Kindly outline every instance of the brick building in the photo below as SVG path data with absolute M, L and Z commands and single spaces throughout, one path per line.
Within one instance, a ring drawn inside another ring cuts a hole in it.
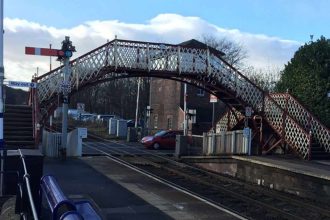
M 183 83 L 171 80 L 152 78 L 150 84 L 150 104 L 152 111 L 149 120 L 149 127 L 152 129 L 162 129 L 183 130 L 184 114 L 184 85 Z M 187 109 L 196 110 L 196 122 L 192 124 L 192 120 L 189 119 L 188 128 L 193 134 L 201 134 L 204 132 L 209 131 L 212 127 L 212 113 L 213 105 L 210 101 L 210 94 L 199 88 L 187 85 Z M 216 122 L 225 110 L 225 104 L 219 102 L 215 104 L 215 120 Z

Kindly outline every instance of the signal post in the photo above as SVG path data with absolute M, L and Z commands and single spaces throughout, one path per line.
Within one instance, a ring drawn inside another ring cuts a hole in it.
M 60 50 L 58 49 L 43 48 L 27 47 L 25 49 L 25 54 L 31 55 L 52 56 L 58 56 L 58 61 L 63 62 L 64 66 L 63 71 L 63 80 L 61 84 L 62 98 L 62 134 L 60 154 L 62 158 L 66 158 L 67 138 L 67 128 L 68 108 L 69 98 L 68 94 L 69 94 L 71 90 L 71 86 L 69 81 L 69 77 L 71 73 L 71 69 L 69 63 L 73 53 L 76 51 L 70 39 L 67 35 L 62 43 L 62 47 Z

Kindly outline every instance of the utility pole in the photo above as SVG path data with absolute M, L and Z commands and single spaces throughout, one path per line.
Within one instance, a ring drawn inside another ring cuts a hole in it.
M 187 136 L 188 134 L 188 119 L 187 104 L 187 85 L 188 84 L 184 83 L 184 136 Z
M 138 120 L 139 104 L 140 88 L 140 83 L 141 79 L 139 76 L 138 81 L 137 95 L 136 104 L 136 108 L 135 123 L 135 128 L 139 127 L 138 126 Z
M 3 194 L 3 180 L 4 174 L 3 176 L 4 167 L 4 163 L 5 151 L 4 146 L 3 127 L 3 122 L 4 108 L 3 89 L 4 74 L 3 57 L 3 36 L 4 32 L 3 27 L 3 0 L 0 0 L 0 32 L 1 30 L 0 39 L 0 140 L 1 160 L 1 183 L 0 181 L 1 189 L 0 196 L 4 195 Z
M 214 123 L 215 115 L 215 102 L 213 102 L 212 105 L 212 129 L 215 134 L 216 132 L 216 127 Z

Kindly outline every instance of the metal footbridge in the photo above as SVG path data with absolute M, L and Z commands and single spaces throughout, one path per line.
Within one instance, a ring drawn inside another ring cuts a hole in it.
M 310 159 L 313 146 L 326 152 L 330 153 L 330 131 L 309 113 L 296 99 L 279 94 L 269 94 L 253 83 L 238 70 L 225 61 L 222 53 L 196 40 L 187 41 L 177 45 L 160 43 L 123 40 L 115 39 L 75 59 L 70 62 L 71 72 L 69 77 L 70 95 L 87 87 L 111 80 L 130 77 L 156 77 L 184 82 L 203 89 L 216 96 L 228 106 L 230 110 L 220 121 L 221 130 L 232 130 L 240 120 L 247 106 L 252 107 L 254 113 L 250 120 L 261 119 L 267 128 L 257 132 L 262 133 L 266 132 L 276 134 L 277 141 L 271 145 L 286 144 L 304 159 Z M 31 100 L 34 111 L 34 125 L 43 124 L 56 107 L 58 98 L 61 94 L 61 85 L 63 81 L 63 65 L 43 75 L 33 78 L 33 82 L 39 83 L 37 89 L 31 89 Z M 263 145 L 269 145 L 265 139 L 259 138 Z

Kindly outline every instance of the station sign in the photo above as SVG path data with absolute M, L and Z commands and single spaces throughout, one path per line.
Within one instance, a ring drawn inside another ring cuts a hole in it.
M 78 136 L 81 138 L 87 138 L 87 128 L 78 128 Z
M 8 86 L 15 87 L 26 87 L 33 88 L 37 88 L 37 83 L 32 82 L 28 82 L 14 81 L 8 81 Z
M 246 107 L 245 108 L 245 116 L 247 117 L 251 117 L 253 113 L 253 111 L 252 107 L 248 107 L 250 106 Z
M 217 103 L 218 101 L 218 99 L 215 95 L 211 94 L 210 95 L 210 103 Z

